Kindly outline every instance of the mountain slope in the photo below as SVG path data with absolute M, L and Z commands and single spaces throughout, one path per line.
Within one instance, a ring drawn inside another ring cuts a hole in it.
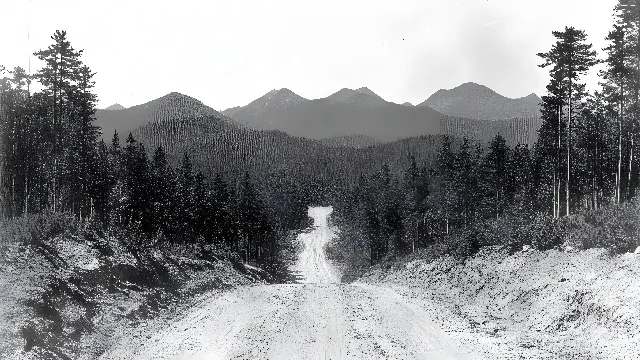
M 525 97 L 514 99 L 505 97 L 485 86 L 470 82 L 449 90 L 443 89 L 439 90 L 417 106 L 423 107 L 427 106 L 443 114 L 458 117 L 472 119 L 495 120 L 499 120 L 525 116 L 530 116 L 539 112 L 541 99 L 536 94 L 531 94 Z
M 355 90 L 343 89 L 325 98 L 312 100 L 307 100 L 285 89 L 269 92 L 262 97 L 243 107 L 227 109 L 223 113 L 252 128 L 266 130 L 281 130 L 291 135 L 313 139 L 319 139 L 357 135 L 371 137 L 386 141 L 424 134 L 438 134 L 441 114 L 427 107 L 410 107 L 388 102 L 365 87 Z
M 365 148 L 374 145 L 381 144 L 382 141 L 372 137 L 361 135 L 352 135 L 348 136 L 342 136 L 322 139 L 318 140 L 324 145 L 331 147 L 340 147 L 361 148 Z
M 507 145 L 513 147 L 519 144 L 525 144 L 532 148 L 538 138 L 538 131 L 542 124 L 541 118 L 537 116 L 529 116 L 500 120 L 481 120 L 460 118 L 448 116 L 442 116 L 440 125 L 442 134 L 461 138 L 466 137 L 484 143 L 489 143 L 496 135 L 500 134 L 506 141 Z
M 414 155 L 419 163 L 430 164 L 435 160 L 441 137 L 435 136 L 414 137 L 358 149 L 345 146 L 328 146 L 321 141 L 292 136 L 280 131 L 269 131 L 246 128 L 209 116 L 191 117 L 193 118 L 171 119 L 161 122 L 151 122 L 140 127 L 133 132 L 134 137 L 145 145 L 149 154 L 158 146 L 162 146 L 166 151 L 168 159 L 175 165 L 180 162 L 184 153 L 190 154 L 195 169 L 201 170 L 207 177 L 218 173 L 231 182 L 241 178 L 245 171 L 260 182 L 277 186 L 284 181 L 294 181 L 302 187 L 308 186 L 307 191 L 317 194 L 331 193 L 331 189 L 340 184 L 356 183 L 359 174 L 379 170 L 385 162 L 391 171 L 397 173 L 409 164 L 410 154 Z
M 137 128 L 150 122 L 161 122 L 176 118 L 188 118 L 196 116 L 214 116 L 229 121 L 231 120 L 217 111 L 205 105 L 200 101 L 191 97 L 175 92 L 173 92 L 164 96 L 146 103 L 117 111 L 109 110 L 97 110 L 95 125 L 101 126 L 104 140 L 110 140 L 115 130 L 117 130 L 122 141 L 127 135 L 127 134 Z

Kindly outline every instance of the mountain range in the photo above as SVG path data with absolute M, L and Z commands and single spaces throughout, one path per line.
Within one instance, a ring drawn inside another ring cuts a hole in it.
M 495 121 L 465 119 L 445 115 L 427 106 L 415 106 L 388 102 L 367 88 L 343 89 L 325 98 L 312 100 L 306 99 L 287 89 L 273 90 L 248 105 L 219 112 L 191 97 L 174 92 L 143 104 L 120 110 L 98 110 L 96 124 L 102 127 L 104 140 L 109 141 L 117 129 L 122 143 L 130 131 L 151 154 L 158 145 L 164 148 L 170 161 L 175 165 L 180 162 L 184 153 L 190 154 L 194 167 L 207 175 L 220 174 L 229 181 L 240 178 L 245 171 L 277 193 L 286 175 L 292 175 L 321 202 L 323 194 L 330 194 L 335 183 L 356 185 L 359 174 L 381 168 L 385 163 L 393 173 L 406 166 L 413 155 L 420 165 L 430 166 L 435 161 L 442 134 L 465 136 L 487 143 L 497 133 L 503 134 L 511 146 L 519 142 L 533 143 L 539 124 L 535 117 Z
M 344 88 L 324 98 L 316 99 L 307 99 L 286 88 L 270 91 L 261 97 L 244 106 L 233 107 L 220 112 L 189 96 L 174 92 L 146 103 L 128 108 L 115 104 L 103 110 L 98 110 L 96 124 L 102 128 L 104 140 L 109 140 L 116 129 L 124 137 L 130 132 L 149 123 L 206 116 L 218 119 L 224 122 L 258 130 L 278 130 L 293 136 L 314 139 L 327 146 L 360 148 L 414 136 L 446 134 L 460 137 L 465 136 L 485 142 L 500 132 L 511 146 L 523 141 L 531 146 L 537 137 L 539 105 L 540 99 L 534 94 L 518 99 L 507 98 L 484 86 L 473 83 L 466 83 L 450 90 L 440 90 L 415 107 L 410 103 L 398 104 L 387 101 L 366 87 L 355 89 Z
M 311 100 L 304 98 L 285 88 L 271 91 L 245 106 L 228 109 L 222 113 L 249 127 L 264 130 L 280 130 L 292 135 L 312 139 L 322 139 L 338 137 L 362 136 L 384 141 L 391 141 L 420 134 L 438 134 L 441 114 L 428 107 L 417 107 L 401 105 L 386 101 L 368 88 L 364 87 L 354 90 L 344 88 L 324 98 Z

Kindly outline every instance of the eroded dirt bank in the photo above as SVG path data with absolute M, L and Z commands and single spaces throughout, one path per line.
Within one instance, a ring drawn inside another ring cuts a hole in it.
M 387 269 L 376 268 L 358 282 L 390 286 L 401 294 L 429 305 L 427 311 L 438 324 L 454 338 L 462 342 L 477 344 L 476 348 L 484 352 L 483 358 L 510 359 L 640 359 L 640 260 L 640 254 L 627 254 L 611 257 L 603 250 L 594 249 L 580 252 L 565 252 L 554 250 L 543 252 L 527 250 L 510 255 L 505 249 L 494 247 L 482 249 L 478 254 L 464 262 L 449 257 L 434 261 L 416 260 L 398 263 Z

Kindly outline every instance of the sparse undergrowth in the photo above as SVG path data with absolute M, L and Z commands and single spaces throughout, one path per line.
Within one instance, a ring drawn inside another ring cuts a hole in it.
M 540 251 L 553 249 L 576 250 L 585 250 L 595 248 L 605 249 L 611 254 L 620 254 L 635 251 L 640 244 L 640 200 L 636 198 L 631 202 L 606 207 L 593 211 L 587 211 L 574 215 L 556 219 L 547 215 L 524 216 L 517 214 L 483 222 L 473 227 L 438 238 L 423 251 L 421 257 L 428 256 L 433 259 L 443 256 L 451 255 L 464 259 L 470 257 L 485 246 L 506 246 L 512 253 L 528 246 Z M 395 261 L 396 257 L 391 257 L 390 261 Z
M 69 214 L 42 214 L 23 218 L 2 225 L 0 229 L 0 301 L 0 318 L 5 325 L 0 330 L 0 358 L 56 359 L 94 358 L 109 345 L 115 336 L 184 302 L 198 294 L 213 290 L 222 290 L 241 285 L 271 280 L 266 272 L 242 264 L 237 256 L 201 246 L 166 245 L 152 249 L 134 250 L 117 238 L 106 236 L 79 223 Z

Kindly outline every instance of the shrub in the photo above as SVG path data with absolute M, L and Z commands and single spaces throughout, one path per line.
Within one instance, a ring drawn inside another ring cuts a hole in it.
M 605 248 L 616 254 L 633 251 L 638 245 L 638 239 L 640 235 L 640 226 L 637 221 L 640 216 L 640 204 L 637 199 L 634 201 L 620 205 L 612 206 L 593 211 L 587 212 L 584 216 L 585 224 L 582 225 L 582 229 L 573 229 L 574 232 L 579 231 L 583 233 L 582 237 L 576 234 L 572 234 L 574 238 L 580 238 L 582 241 L 582 248 L 586 249 L 593 248 Z
M 450 255 L 458 258 L 465 259 L 475 254 L 480 248 L 482 246 L 479 240 L 481 236 L 480 232 L 478 228 L 472 228 L 458 233 L 453 233 L 443 236 L 430 246 L 431 250 L 434 251 L 437 256 Z
M 639 232 L 638 217 L 638 205 L 636 201 L 606 210 L 602 215 L 603 223 L 595 239 L 589 244 L 595 247 L 603 247 L 608 249 L 615 253 L 621 253 L 634 251 L 636 246 Z
M 479 240 L 479 244 L 482 246 L 506 246 L 513 252 L 521 249 L 523 245 L 530 245 L 530 240 L 528 236 L 522 236 L 521 233 L 529 220 L 525 217 L 511 216 L 506 216 L 498 219 L 487 221 L 480 225 Z
M 573 248 L 581 250 L 586 248 L 585 246 L 596 234 L 598 229 L 594 226 L 586 221 L 584 214 L 577 214 L 561 218 L 558 220 L 562 235 L 564 244 Z
M 530 244 L 536 249 L 542 251 L 549 250 L 561 245 L 564 239 L 563 232 L 558 221 L 549 215 L 536 215 L 529 224 L 522 227 L 518 235 L 520 244 Z

